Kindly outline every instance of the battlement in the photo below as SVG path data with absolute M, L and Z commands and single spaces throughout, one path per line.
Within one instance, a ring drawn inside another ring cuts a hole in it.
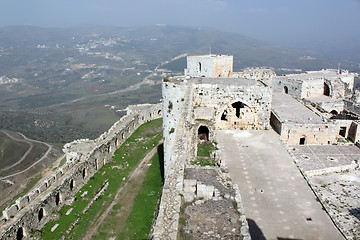
M 18 198 L 15 203 L 4 210 L 0 222 L 0 239 L 16 239 L 17 236 L 27 237 L 29 233 L 42 228 L 50 219 L 51 213 L 57 211 L 64 205 L 65 201 L 75 195 L 78 190 L 104 165 L 111 160 L 114 153 L 137 128 L 144 123 L 151 120 L 162 117 L 161 104 L 147 104 L 143 105 L 128 106 L 127 110 L 127 114 L 114 124 L 110 129 L 95 140 L 83 139 L 74 141 L 64 145 L 63 151 L 65 152 L 67 161 L 64 166 L 57 170 L 48 178 L 45 181 L 38 183 L 34 190 L 23 197 Z

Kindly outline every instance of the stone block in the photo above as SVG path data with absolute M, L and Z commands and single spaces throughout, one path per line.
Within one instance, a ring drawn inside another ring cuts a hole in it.
M 208 200 L 212 198 L 214 194 L 214 190 L 215 190 L 214 186 L 209 185 L 209 186 L 202 184 L 197 184 L 197 198 L 202 198 L 206 200 Z
M 9 217 L 14 216 L 15 216 L 15 215 L 18 211 L 18 207 L 16 205 L 12 205 L 7 211 L 7 214 Z

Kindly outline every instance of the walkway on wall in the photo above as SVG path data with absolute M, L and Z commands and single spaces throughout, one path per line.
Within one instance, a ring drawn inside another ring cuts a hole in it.
M 221 151 L 221 155 L 229 171 L 234 183 L 238 184 L 243 203 L 244 210 L 249 224 L 252 239 L 324 239 L 344 239 L 335 227 L 326 213 L 318 202 L 283 145 L 280 141 L 277 134 L 271 130 L 258 131 L 252 130 L 247 131 L 233 130 L 216 131 L 218 146 Z
M 90 239 L 98 233 L 98 229 L 103 223 L 105 219 L 110 213 L 113 209 L 115 205 L 120 203 L 120 200 L 122 203 L 126 202 L 126 205 L 121 204 L 122 209 L 121 214 L 123 216 L 117 216 L 122 219 L 124 223 L 131 211 L 134 200 L 139 190 L 146 175 L 149 166 L 148 164 L 152 157 L 157 153 L 159 145 L 163 143 L 161 141 L 139 162 L 137 166 L 130 174 L 126 182 L 120 187 L 116 193 L 114 200 L 106 209 L 101 216 L 97 216 L 92 223 L 88 228 L 89 230 L 83 239 Z M 121 228 L 121 226 L 118 227 Z

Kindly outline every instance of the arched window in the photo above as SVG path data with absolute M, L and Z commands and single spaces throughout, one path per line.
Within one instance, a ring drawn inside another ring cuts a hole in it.
M 82 172 L 83 179 L 84 178 L 85 178 L 87 174 L 86 173 L 86 169 L 84 168 Z
M 239 119 L 240 115 L 240 109 L 245 107 L 245 104 L 239 101 L 234 103 L 233 102 L 232 107 L 236 109 L 236 117 L 238 117 Z
M 74 182 L 73 178 L 70 182 L 70 190 L 72 191 L 73 190 L 75 185 L 74 186 Z
M 200 61 L 198 64 L 198 72 L 200 73 L 202 70 L 202 66 Z
M 221 120 L 226 121 L 227 121 L 227 112 L 225 109 L 221 117 Z
M 61 201 L 61 196 L 59 191 L 56 195 L 55 200 L 56 205 L 59 205 Z
M 39 222 L 42 220 L 45 215 L 44 209 L 42 208 L 39 210 L 38 217 Z
M 284 86 L 284 93 L 287 94 L 288 94 L 288 87 L 286 86 Z
M 324 90 L 323 94 L 326 96 L 330 96 L 330 88 L 328 84 L 324 83 Z

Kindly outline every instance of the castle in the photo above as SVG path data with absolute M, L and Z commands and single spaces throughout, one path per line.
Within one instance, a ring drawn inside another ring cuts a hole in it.
M 272 128 L 277 132 L 284 143 L 292 145 L 321 145 L 336 144 L 340 138 L 348 138 L 357 144 L 360 136 L 359 122 L 357 117 L 360 113 L 360 107 L 351 100 L 354 93 L 354 80 L 357 75 L 343 70 L 324 70 L 276 77 L 274 70 L 257 68 L 247 69 L 242 72 L 233 72 L 233 57 L 228 55 L 209 55 L 188 57 L 185 75 L 165 78 L 162 84 L 162 104 L 128 107 L 128 113 L 107 132 L 95 140 L 80 140 L 67 144 L 64 149 L 68 162 L 34 191 L 18 199 L 15 204 L 4 210 L 1 221 L 1 239 L 22 239 L 27 237 L 27 233 L 41 228 L 48 221 L 50 213 L 60 209 L 65 199 L 73 196 L 96 171 L 111 158 L 114 152 L 138 126 L 145 122 L 159 117 L 163 117 L 164 157 L 165 180 L 158 214 L 152 233 L 152 239 L 177 239 L 179 226 L 180 211 L 183 201 L 190 202 L 197 198 L 220 199 L 215 188 L 185 177 L 185 169 L 192 169 L 192 162 L 196 158 L 199 142 L 216 142 L 216 130 L 268 130 Z M 248 224 L 245 216 L 242 212 L 241 196 L 236 186 L 230 186 L 234 195 L 229 198 L 235 200 L 241 215 L 239 219 L 241 227 L 238 234 L 249 240 Z M 216 150 L 211 156 L 216 160 L 216 164 L 221 167 L 223 163 L 220 155 Z M 352 120 L 345 119 L 347 113 L 352 113 Z M 200 189 L 206 189 L 200 197 Z
M 216 188 L 212 185 L 204 185 L 204 180 L 194 175 L 190 180 L 186 172 L 194 172 L 192 165 L 197 156 L 198 148 L 202 142 L 216 143 L 218 139 L 217 132 L 224 130 L 237 130 L 239 134 L 244 130 L 267 130 L 272 128 L 278 133 L 280 138 L 285 145 L 330 145 L 337 144 L 339 140 L 347 138 L 358 145 L 359 138 L 358 117 L 360 113 L 358 106 L 351 100 L 354 93 L 354 80 L 357 75 L 344 70 L 335 70 L 331 69 L 281 76 L 277 76 L 273 70 L 259 68 L 247 69 L 242 72 L 233 72 L 233 57 L 226 55 L 212 55 L 192 56 L 187 58 L 187 68 L 184 76 L 177 76 L 164 79 L 162 86 L 163 99 L 162 105 L 163 119 L 164 157 L 166 178 L 158 216 L 153 234 L 153 239 L 177 239 L 178 234 L 180 213 L 184 203 L 200 204 L 202 198 L 218 201 Z M 239 234 L 245 239 L 249 239 L 248 224 L 244 215 L 242 205 L 240 193 L 236 191 L 235 199 L 240 214 L 241 230 Z M 312 172 L 337 171 L 359 167 L 356 159 L 348 165 L 330 168 L 326 170 L 320 169 Z M 213 155 L 217 165 L 222 167 L 224 154 L 216 150 Z M 346 119 L 350 111 L 352 118 Z M 206 193 L 199 194 L 206 187 Z
M 339 114 L 345 111 L 351 111 L 349 101 L 354 93 L 354 78 L 358 76 L 345 70 L 338 70 L 330 69 L 283 76 L 277 76 L 271 69 L 247 69 L 243 72 L 232 72 L 233 57 L 228 55 L 204 55 L 188 57 L 184 76 L 167 79 L 163 82 L 162 90 L 163 94 L 163 108 L 165 165 L 169 166 L 173 159 L 172 150 L 177 141 L 176 134 L 185 120 L 191 135 L 201 137 L 204 133 L 207 140 L 211 139 L 215 130 L 220 129 L 269 129 L 270 125 L 277 131 L 284 142 L 291 145 L 318 144 L 336 144 L 339 137 L 345 137 L 356 143 L 360 136 L 357 119 L 335 119 Z M 189 114 L 184 117 L 182 115 L 187 109 Z M 358 115 L 360 111 L 353 114 Z

